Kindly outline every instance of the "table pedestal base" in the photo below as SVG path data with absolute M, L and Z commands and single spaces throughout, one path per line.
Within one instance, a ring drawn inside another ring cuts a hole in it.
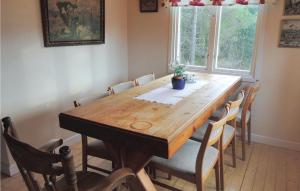
M 136 178 L 129 178 L 128 180 L 128 184 L 130 188 L 130 190 L 135 191 L 156 191 L 156 189 L 150 178 L 146 172 L 144 168 L 148 163 L 151 159 L 152 155 L 139 151 L 140 150 L 127 149 L 126 145 L 123 144 L 123 145 L 115 143 L 106 143 L 105 141 L 105 144 L 108 149 L 111 153 L 115 166 L 116 169 L 123 168 L 125 167 L 133 170 L 136 176 Z

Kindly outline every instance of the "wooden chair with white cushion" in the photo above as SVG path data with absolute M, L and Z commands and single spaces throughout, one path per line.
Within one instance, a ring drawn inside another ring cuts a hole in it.
M 150 82 L 154 80 L 155 80 L 155 74 L 153 73 L 151 74 L 145 75 L 138 78 L 133 81 L 135 81 L 135 85 L 137 86 L 141 86 L 145 85 Z
M 241 91 L 236 101 L 229 101 L 228 105 L 230 109 L 229 108 L 229 113 L 227 117 L 226 123 L 227 123 L 224 128 L 223 137 L 221 157 L 221 171 L 220 173 L 222 177 L 223 175 L 223 154 L 224 150 L 228 148 L 231 144 L 232 148 L 232 159 L 234 169 L 236 166 L 236 156 L 235 152 L 236 144 L 236 122 L 237 116 L 239 112 L 239 107 L 243 100 L 245 95 L 244 96 L 244 91 Z M 193 135 L 191 139 L 199 142 L 203 142 L 205 136 L 205 132 L 208 127 L 207 122 L 207 124 L 197 130 Z M 222 190 L 224 187 L 224 182 L 222 182 L 221 183 Z M 220 179 L 223 181 L 223 177 Z M 214 122 L 210 120 L 209 122 Z
M 88 164 L 88 156 L 91 156 L 111 161 L 112 159 L 111 155 L 110 154 L 106 148 L 104 143 L 100 140 L 95 140 L 91 142 L 88 141 L 88 137 L 87 136 L 82 134 L 81 136 L 82 144 L 82 168 L 83 172 L 87 172 L 87 168 L 89 168 L 103 172 L 109 174 L 112 172 L 109 170 Z M 75 107 L 79 107 L 97 99 L 94 97 L 85 97 L 87 98 L 82 98 L 73 102 Z M 101 98 L 107 95 L 104 95 L 99 98 Z
M 112 174 L 108 177 L 92 172 L 75 171 L 73 156 L 69 147 L 65 146 L 60 147 L 64 143 L 61 139 L 48 144 L 42 148 L 45 150 L 35 148 L 30 145 L 20 141 L 16 136 L 13 124 L 10 118 L 7 117 L 2 119 L 4 130 L 3 136 L 5 140 L 13 158 L 14 158 L 28 190 L 32 191 L 94 191 L 98 190 L 105 191 L 109 191 L 113 190 L 126 178 L 130 176 L 134 178 L 134 174 L 131 169 L 126 168 L 120 169 Z M 35 174 L 41 174 L 44 180 L 44 186 L 40 185 L 40 184 L 35 177 Z M 59 147 L 59 153 L 55 153 L 55 149 Z
M 215 169 L 216 186 L 217 190 L 220 190 L 220 153 L 222 142 L 223 129 L 226 122 L 229 111 L 229 107 L 227 105 L 222 119 L 217 122 L 209 123 L 204 136 L 203 142 L 201 143 L 192 140 L 188 140 L 175 154 L 171 159 L 165 159 L 158 157 L 153 157 L 149 164 L 152 169 L 156 169 L 167 173 L 177 177 L 196 184 L 197 191 L 201 191 L 204 190 L 204 183 L 207 178 L 212 170 Z M 154 183 L 172 190 L 179 190 L 172 187 L 154 180 Z M 212 146 L 212 145 L 216 145 L 216 148 Z
M 109 87 L 108 90 L 107 89 L 109 95 L 117 94 L 129 89 L 135 87 L 135 82 L 133 81 L 128 81 L 126 82 L 120 83 L 116 85 L 112 86 Z
M 248 139 L 248 144 L 251 144 L 251 111 L 252 103 L 254 102 L 256 95 L 260 88 L 260 82 L 258 81 L 257 80 L 255 84 L 248 87 L 247 90 L 247 95 L 244 103 L 242 108 L 240 110 L 237 119 L 237 127 L 242 129 L 241 130 L 242 150 L 242 160 L 246 160 L 246 131 L 247 129 Z
M 248 138 L 248 144 L 252 143 L 251 142 L 251 107 L 256 95 L 260 88 L 260 82 L 256 80 L 256 83 L 245 88 L 244 89 L 245 93 L 245 97 L 244 101 L 241 105 L 237 117 L 236 122 L 237 120 L 237 125 L 236 123 L 237 128 L 241 128 L 241 132 L 242 150 L 242 160 L 245 161 L 246 159 L 246 132 L 247 130 Z M 221 116 L 222 112 L 222 108 L 218 110 L 212 115 L 211 119 L 214 120 L 218 120 Z

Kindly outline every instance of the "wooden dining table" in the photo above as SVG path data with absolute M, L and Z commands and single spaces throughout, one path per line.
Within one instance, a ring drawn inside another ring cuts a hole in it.
M 135 99 L 136 97 L 163 86 L 170 84 L 172 75 L 169 75 L 153 81 L 146 85 L 135 87 L 118 94 L 109 96 L 60 114 L 59 117 L 60 127 L 74 132 L 98 139 L 103 140 L 107 148 L 111 154 L 116 168 L 127 167 L 132 169 L 135 173 L 137 177 L 128 181 L 132 190 L 156 190 L 144 168 L 154 155 L 168 159 L 172 157 L 191 136 L 199 128 L 204 124 L 216 109 L 223 105 L 227 98 L 237 90 L 241 83 L 241 77 L 235 76 L 213 74 L 201 73 L 195 73 L 199 81 L 207 82 L 200 88 L 174 105 L 170 105 Z

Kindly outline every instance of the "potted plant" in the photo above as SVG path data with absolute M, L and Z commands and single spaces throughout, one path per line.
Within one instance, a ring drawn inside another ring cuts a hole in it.
M 172 67 L 174 71 L 174 76 L 172 78 L 172 83 L 173 89 L 180 90 L 184 89 L 185 85 L 186 78 L 185 77 L 185 67 L 184 65 L 176 64 L 177 65 L 173 65 Z

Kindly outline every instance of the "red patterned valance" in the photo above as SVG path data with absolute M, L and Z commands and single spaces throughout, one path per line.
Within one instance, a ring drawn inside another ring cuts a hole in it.
M 202 6 L 211 5 L 215 6 L 232 5 L 239 4 L 239 5 L 258 4 L 265 4 L 265 0 L 163 0 L 163 6 L 167 7 L 172 6 Z M 268 0 L 271 1 L 275 1 L 273 0 Z

